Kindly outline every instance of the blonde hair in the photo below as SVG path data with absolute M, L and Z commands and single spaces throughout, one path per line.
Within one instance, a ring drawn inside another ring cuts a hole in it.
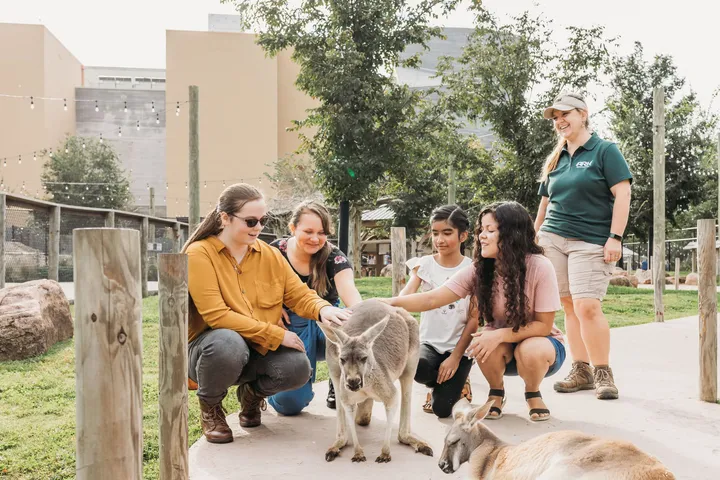
M 242 209 L 247 203 L 264 198 L 261 192 L 250 184 L 239 183 L 228 186 L 220 195 L 216 207 L 206 215 L 203 220 L 189 237 L 182 250 L 183 254 L 192 243 L 219 234 L 222 230 L 221 213 L 224 212 L 230 215 L 234 214 Z
M 542 182 L 546 182 L 550 173 L 555 170 L 559 161 L 561 154 L 567 143 L 566 139 L 556 132 L 558 140 L 555 147 L 550 155 L 546 159 L 543 166 L 540 181 Z M 588 116 L 583 124 L 587 130 L 590 130 L 589 115 L 588 111 L 576 108 L 575 110 L 582 112 L 584 111 Z
M 320 297 L 324 297 L 329 292 L 330 280 L 327 274 L 327 262 L 334 247 L 327 241 L 324 246 L 311 257 L 309 282 L 310 286 Z M 290 224 L 296 228 L 303 214 L 313 214 L 320 218 L 323 230 L 327 236 L 332 234 L 332 220 L 329 212 L 325 206 L 318 202 L 314 201 L 305 201 L 297 206 L 294 210 L 291 217 Z

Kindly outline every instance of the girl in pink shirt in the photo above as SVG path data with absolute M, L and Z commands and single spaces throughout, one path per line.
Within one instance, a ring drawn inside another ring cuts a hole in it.
M 479 213 L 475 233 L 474 263 L 458 272 L 439 288 L 427 292 L 388 299 L 389 304 L 414 312 L 427 311 L 449 304 L 470 294 L 473 305 L 478 306 L 479 320 L 482 330 L 475 335 L 467 353 L 475 359 L 490 386 L 489 398 L 496 401 L 486 419 L 500 419 L 505 401 L 504 375 L 518 375 L 525 381 L 525 394 L 531 421 L 547 420 L 550 413 L 543 401 L 539 388 L 543 378 L 555 374 L 560 368 L 566 356 L 562 333 L 554 325 L 555 312 L 562 309 L 554 268 L 535 241 L 535 232 L 532 219 L 526 209 L 517 202 L 501 202 L 487 206 Z

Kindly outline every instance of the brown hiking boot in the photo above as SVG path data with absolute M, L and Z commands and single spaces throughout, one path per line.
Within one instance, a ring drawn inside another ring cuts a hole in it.
M 258 427 L 261 423 L 261 410 L 267 410 L 267 404 L 265 398 L 256 394 L 248 382 L 238 387 L 237 391 L 238 399 L 241 405 L 242 409 L 239 414 L 239 420 L 240 426 L 247 428 Z
M 595 388 L 595 382 L 593 376 L 593 371 L 588 363 L 577 361 L 572 363 L 572 367 L 567 377 L 563 380 L 555 382 L 554 386 L 554 390 L 560 393 L 572 393 L 581 390 L 590 390 Z
M 233 435 L 231 430 L 226 421 L 225 414 L 225 410 L 222 405 L 222 401 L 214 405 L 211 405 L 200 399 L 199 400 L 201 415 L 201 427 L 208 442 L 213 443 L 228 443 L 233 441 Z
M 596 366 L 594 370 L 594 378 L 596 393 L 596 397 L 599 399 L 618 399 L 618 390 L 614 382 L 613 372 L 609 366 Z

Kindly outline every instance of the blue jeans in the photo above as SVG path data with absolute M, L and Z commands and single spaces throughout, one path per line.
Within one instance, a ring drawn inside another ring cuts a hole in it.
M 310 380 L 304 385 L 298 389 L 281 392 L 271 396 L 266 400 L 280 414 L 289 416 L 299 414 L 304 408 L 308 406 L 314 397 L 312 386 L 316 378 L 316 362 L 325 359 L 325 350 L 326 342 L 324 334 L 318 325 L 316 321 L 301 317 L 293 312 L 288 311 L 290 322 L 289 330 L 297 334 L 304 344 L 307 356 L 310 362 L 312 372 Z
M 549 368 L 545 376 L 546 378 L 555 374 L 561 367 L 566 357 L 566 351 L 563 343 L 551 336 L 545 337 L 551 342 L 555 350 L 555 361 Z M 513 356 L 512 360 L 507 364 L 504 376 L 517 376 L 518 374 L 516 360 Z M 513 352 L 517 343 L 513 343 Z

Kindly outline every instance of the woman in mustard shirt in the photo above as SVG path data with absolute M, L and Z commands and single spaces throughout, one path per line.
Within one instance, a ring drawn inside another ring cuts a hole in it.
M 239 417 L 241 427 L 255 427 L 261 424 L 261 410 L 266 408 L 265 398 L 283 391 L 296 389 L 304 385 L 311 377 L 311 369 L 302 340 L 294 333 L 277 325 L 284 304 L 305 318 L 341 325 L 350 315 L 349 311 L 336 308 L 321 298 L 298 278 L 279 251 L 257 238 L 266 222 L 267 209 L 263 196 L 256 188 L 246 184 L 233 184 L 221 193 L 216 208 L 207 215 L 190 237 L 182 250 L 188 254 L 188 287 L 190 299 L 188 342 L 189 378 L 197 383 L 203 433 L 210 443 L 227 443 L 233 440 L 232 432 L 225 419 L 222 402 L 230 386 L 238 385 L 237 394 L 242 407 Z

